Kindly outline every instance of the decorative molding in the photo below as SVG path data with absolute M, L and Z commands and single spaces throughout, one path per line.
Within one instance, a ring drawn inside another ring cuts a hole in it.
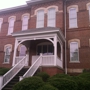
M 8 23 L 10 19 L 13 18 L 14 18 L 16 22 L 16 16 L 10 16 L 8 19 Z
M 30 14 L 28 13 L 26 13 L 22 15 L 21 19 L 22 21 L 24 16 L 28 16 L 28 19 L 30 19 Z
M 70 43 L 73 42 L 78 42 L 79 49 L 80 47 L 80 40 L 78 39 L 72 39 L 68 41 L 68 48 L 70 48 Z
M 89 11 L 90 3 L 87 3 L 86 5 L 87 11 L 88 9 Z
M 10 52 L 12 52 L 12 44 L 8 44 L 4 46 L 4 52 L 6 52 L 6 48 L 9 47 L 10 48 Z
M 67 11 L 69 14 L 69 9 L 72 8 L 76 8 L 77 12 L 80 11 L 78 9 L 78 5 L 72 5 L 67 7 Z

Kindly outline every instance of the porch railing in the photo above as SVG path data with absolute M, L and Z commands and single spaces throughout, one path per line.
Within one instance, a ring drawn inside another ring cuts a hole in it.
M 63 62 L 57 55 L 56 65 L 62 68 L 63 68 Z
M 42 56 L 41 54 L 39 57 L 28 70 L 23 76 L 23 78 L 30 77 L 28 76 L 33 76 L 34 74 L 41 64 L 41 60 Z
M 15 66 L 6 73 L 3 77 L 2 87 L 0 88 L 2 88 L 15 76 L 25 65 L 26 59 L 27 61 L 27 56 L 24 56 L 26 57 L 22 57 L 24 58 L 18 62 Z
M 53 66 L 54 64 L 54 55 L 43 55 L 42 58 L 41 66 Z

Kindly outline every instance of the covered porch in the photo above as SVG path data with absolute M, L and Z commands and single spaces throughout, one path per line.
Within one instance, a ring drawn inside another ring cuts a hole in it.
M 22 58 L 26 57 L 26 66 L 32 66 L 37 60 L 41 61 L 35 64 L 41 63 L 40 64 L 40 66 L 57 66 L 61 68 L 63 68 L 63 46 L 65 39 L 60 29 L 59 28 L 55 28 L 47 27 L 48 28 L 43 28 L 33 29 L 17 32 L 12 34 L 13 37 L 14 35 L 15 39 L 15 45 L 14 50 L 13 61 L 12 66 L 16 65 Z M 23 45 L 26 47 L 26 54 L 21 56 L 20 55 L 19 50 L 20 52 L 20 46 Z

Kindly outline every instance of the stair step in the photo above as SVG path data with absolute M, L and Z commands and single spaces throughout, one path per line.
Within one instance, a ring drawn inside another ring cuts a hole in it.
M 12 90 L 12 88 L 15 84 L 19 82 L 19 76 L 23 76 L 28 69 L 29 68 L 23 68 L 11 81 L 1 90 Z

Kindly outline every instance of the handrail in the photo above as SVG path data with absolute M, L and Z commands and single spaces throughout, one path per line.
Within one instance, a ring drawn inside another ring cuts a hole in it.
M 24 67 L 26 63 L 25 64 L 27 56 L 26 56 L 21 60 L 11 69 L 3 76 L 3 80 L 2 87 L 0 88 L 2 88 L 9 82 L 10 82 L 11 79 Z
M 23 76 L 23 78 L 30 77 L 28 76 L 33 76 L 34 74 L 41 64 L 41 60 L 42 56 L 41 54 L 39 57 L 28 70 Z

